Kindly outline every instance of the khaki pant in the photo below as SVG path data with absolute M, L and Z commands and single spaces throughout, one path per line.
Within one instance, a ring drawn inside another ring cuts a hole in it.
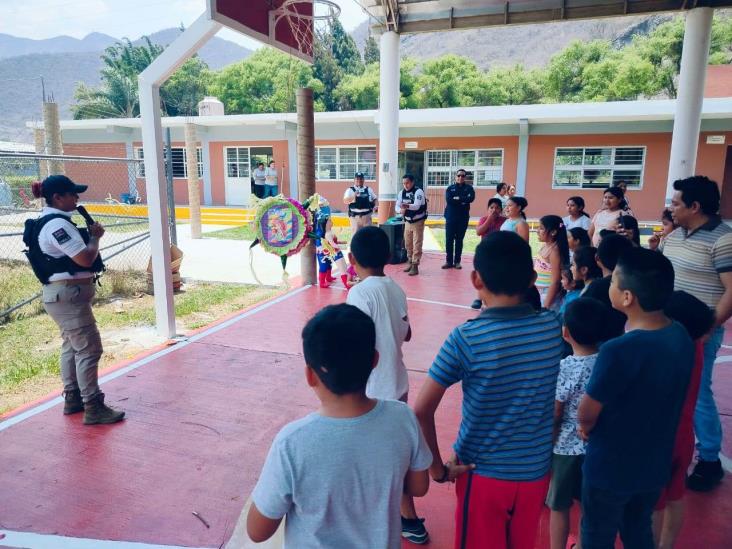
M 404 240 L 409 263 L 419 264 L 422 254 L 423 241 L 426 217 L 413 223 L 405 222 Z
M 372 213 L 354 216 L 349 216 L 349 220 L 351 229 L 351 236 L 353 236 L 359 228 L 372 225 Z
M 95 285 L 88 283 L 77 285 L 60 285 L 54 284 L 44 285 L 42 297 L 44 308 L 60 328 L 63 341 L 61 349 L 61 375 L 65 391 L 80 389 L 83 401 L 87 402 L 100 392 L 98 381 L 98 363 L 103 351 L 101 339 L 92 310 L 91 304 L 95 293 Z

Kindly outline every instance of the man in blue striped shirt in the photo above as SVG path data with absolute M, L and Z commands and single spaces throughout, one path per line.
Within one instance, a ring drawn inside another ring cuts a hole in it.
M 560 325 L 555 314 L 549 311 L 537 312 L 523 300 L 526 290 L 534 284 L 535 276 L 529 245 L 515 233 L 499 232 L 487 236 L 477 248 L 471 280 L 487 308 L 477 317 L 457 327 L 444 343 L 429 372 L 429 376 L 422 388 L 415 409 L 434 460 L 429 472 L 436 482 L 457 481 L 457 502 L 455 547 L 478 548 L 497 546 L 533 549 L 539 518 L 547 490 L 552 449 L 553 402 L 563 344 Z M 437 443 L 434 414 L 447 388 L 462 381 L 463 400 L 461 425 L 452 458 L 443 464 Z

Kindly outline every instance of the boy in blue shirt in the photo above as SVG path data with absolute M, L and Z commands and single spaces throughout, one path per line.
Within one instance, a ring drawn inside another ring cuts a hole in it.
M 422 387 L 415 410 L 433 457 L 430 473 L 435 482 L 456 481 L 457 502 L 455 548 L 484 549 L 488 547 L 511 547 L 515 549 L 533 549 L 540 516 L 549 483 L 548 474 L 551 462 L 554 397 L 563 344 L 559 322 L 555 313 L 547 310 L 536 311 L 525 299 L 536 278 L 530 246 L 518 234 L 503 231 L 489 234 L 477 247 L 471 280 L 486 308 L 479 316 L 454 329 L 439 352 Z M 462 417 L 454 457 L 443 463 L 437 443 L 435 413 L 446 389 L 461 382 L 463 395 Z
M 413 412 L 402 402 L 368 398 L 365 392 L 367 380 L 378 360 L 375 344 L 375 326 L 369 316 L 350 304 L 326 306 L 308 322 L 302 333 L 306 380 L 322 404 L 317 411 L 284 427 L 275 438 L 252 496 L 252 504 L 247 519 L 247 531 L 252 541 L 261 542 L 274 535 L 283 517 L 287 516 L 285 528 L 285 549 L 401 548 L 400 502 L 402 493 L 421 497 L 427 492 L 429 481 L 427 473 L 431 457 Z
M 669 260 L 659 253 L 634 247 L 622 254 L 612 275 L 609 297 L 614 308 L 627 315 L 626 333 L 604 344 L 601 348 L 578 413 L 581 434 L 588 442 L 583 470 L 581 535 L 583 549 L 612 549 L 618 531 L 625 547 L 631 549 L 654 549 L 651 520 L 652 512 L 661 490 L 669 480 L 675 435 L 693 364 L 694 346 L 684 327 L 668 318 L 663 311 L 674 290 L 674 270 Z

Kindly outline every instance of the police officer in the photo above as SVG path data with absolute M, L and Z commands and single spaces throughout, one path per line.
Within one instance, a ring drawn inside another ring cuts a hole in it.
M 125 413 L 106 406 L 98 384 L 98 363 L 102 353 L 102 343 L 92 311 L 96 274 L 104 269 L 99 254 L 99 241 L 105 231 L 101 224 L 95 223 L 81 230 L 71 221 L 72 212 L 76 209 L 79 195 L 87 190 L 87 185 L 78 185 L 64 175 L 52 175 L 34 188 L 34 196 L 45 198 L 46 204 L 41 213 L 41 217 L 28 225 L 25 232 L 32 231 L 29 241 L 24 237 L 29 248 L 27 254 L 35 272 L 43 284 L 42 300 L 45 310 L 59 326 L 63 340 L 61 352 L 61 374 L 64 387 L 64 414 L 68 415 L 84 411 L 83 423 L 87 425 L 116 423 L 124 418 Z
M 356 172 L 354 178 L 354 185 L 348 188 L 344 195 L 344 203 L 348 205 L 348 212 L 352 235 L 361 227 L 372 225 L 372 214 L 378 211 L 378 200 L 373 190 L 364 184 L 364 174 L 361 172 Z
M 423 190 L 415 186 L 413 176 L 407 174 L 402 178 L 403 188 L 398 194 L 394 209 L 403 216 L 405 223 L 404 239 L 409 265 L 403 270 L 411 276 L 419 275 L 418 267 L 422 254 L 423 238 L 425 223 L 427 216 L 427 202 Z
M 446 205 L 445 209 L 446 227 L 446 261 L 441 269 L 448 269 L 452 268 L 461 269 L 461 258 L 464 236 L 468 226 L 470 211 L 470 204 L 475 200 L 475 191 L 471 185 L 466 184 L 466 171 L 460 168 L 456 173 L 456 181 L 446 189 Z

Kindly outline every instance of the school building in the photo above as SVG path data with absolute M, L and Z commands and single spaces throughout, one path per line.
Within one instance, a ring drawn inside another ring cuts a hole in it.
M 602 188 L 620 180 L 627 181 L 632 208 L 641 221 L 657 221 L 665 202 L 675 103 L 672 99 L 621 102 L 550 104 L 407 110 L 399 112 L 399 173 L 411 173 L 427 191 L 431 213 L 440 215 L 444 206 L 444 191 L 458 168 L 466 169 L 477 193 L 474 215 L 480 213 L 499 181 L 517 185 L 517 194 L 525 196 L 529 203 L 527 213 L 532 219 L 549 213 L 563 213 L 566 199 L 575 194 L 585 197 L 589 214 L 600 205 Z M 198 159 L 202 204 L 217 206 L 246 206 L 250 204 L 252 172 L 258 162 L 276 161 L 280 192 L 297 197 L 296 114 L 223 115 L 162 118 L 163 127 L 172 129 L 172 166 L 176 204 L 187 204 L 186 162 L 184 123 L 195 123 L 199 142 Z M 342 196 L 357 170 L 366 173 L 367 184 L 377 190 L 379 121 L 377 110 L 315 113 L 316 190 L 337 209 L 343 209 Z M 720 184 L 723 196 L 723 217 L 732 219 L 732 66 L 709 66 L 695 173 L 709 176 Z M 141 119 L 62 120 L 64 155 L 142 158 Z M 120 195 L 136 190 L 145 199 L 144 167 L 131 174 L 121 168 L 114 180 Z M 101 200 L 106 196 L 94 196 L 94 181 L 85 181 L 86 173 L 67 174 L 91 185 L 90 200 Z M 202 101 L 202 112 L 214 111 L 207 102 L 220 105 L 213 97 Z

